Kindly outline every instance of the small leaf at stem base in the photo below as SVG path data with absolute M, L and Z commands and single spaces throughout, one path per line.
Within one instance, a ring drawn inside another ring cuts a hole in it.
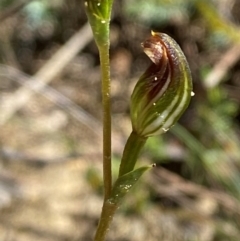
M 118 205 L 124 197 L 129 191 L 132 187 L 145 172 L 153 167 L 154 167 L 154 165 L 151 165 L 147 166 L 141 167 L 130 172 L 126 174 L 119 177 L 116 181 L 112 191 L 109 200 L 108 198 L 108 202 Z

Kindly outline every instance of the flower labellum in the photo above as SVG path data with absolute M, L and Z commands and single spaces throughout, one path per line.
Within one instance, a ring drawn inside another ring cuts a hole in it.
M 166 34 L 152 32 L 152 36 L 144 42 L 142 44 L 144 51 L 153 62 L 140 78 L 133 91 L 131 98 L 131 117 L 133 129 L 139 136 L 147 137 L 163 133 L 176 123 L 188 106 L 192 95 L 192 79 L 188 63 L 179 45 L 170 37 Z

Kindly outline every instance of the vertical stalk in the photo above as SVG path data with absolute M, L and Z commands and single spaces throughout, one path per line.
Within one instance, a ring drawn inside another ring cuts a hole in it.
M 110 90 L 110 74 L 109 51 L 109 43 L 99 46 L 99 50 L 101 66 L 102 84 L 102 94 L 103 116 L 103 171 L 104 193 L 104 200 L 108 199 L 110 195 L 112 186 L 111 161 L 111 113 Z
M 99 50 L 101 71 L 102 87 L 102 94 L 103 116 L 103 172 L 104 194 L 104 201 L 103 205 L 102 212 L 99 222 L 94 240 L 97 241 L 104 241 L 107 232 L 114 213 L 116 209 L 115 205 L 111 204 L 108 200 L 111 194 L 112 186 L 111 158 L 111 117 L 110 78 L 110 69 L 109 50 L 110 46 L 109 33 L 109 28 L 112 5 L 113 0 L 85 0 L 85 6 L 87 15 L 91 26 L 93 31 L 94 37 Z
M 110 196 L 112 187 L 112 183 L 111 160 L 111 102 L 110 93 L 111 89 L 110 78 L 110 71 L 109 48 L 109 40 L 107 43 L 99 45 L 98 46 L 100 58 L 101 71 L 102 85 L 102 94 L 103 116 L 103 172 L 104 194 L 104 201 L 101 215 L 96 232 L 94 239 L 94 241 L 104 241 L 110 224 L 112 220 L 114 214 L 117 208 L 116 206 L 108 202 L 107 200 Z
M 119 177 L 133 170 L 138 157 L 140 152 L 142 149 L 147 139 L 148 138 L 142 137 L 140 136 L 133 131 L 130 135 L 125 146 L 119 172 Z M 111 223 L 114 215 L 118 207 L 118 203 L 116 202 L 111 201 L 111 199 L 105 199 L 103 206 L 101 215 L 96 232 L 94 241 L 104 241 L 108 230 Z
M 104 202 L 101 215 L 100 220 L 98 224 L 98 226 L 94 239 L 94 241 L 105 241 L 105 238 L 107 233 L 109 229 L 110 223 L 111 223 L 116 210 L 117 210 L 118 206 L 117 205 L 112 203 L 108 201 L 104 201 Z

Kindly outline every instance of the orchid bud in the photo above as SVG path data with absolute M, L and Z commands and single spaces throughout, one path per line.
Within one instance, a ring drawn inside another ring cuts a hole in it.
M 131 98 L 131 117 L 133 129 L 139 136 L 147 137 L 163 133 L 176 123 L 188 106 L 190 101 L 191 96 L 193 96 L 192 87 L 192 79 L 188 63 L 180 47 L 172 38 L 165 34 L 152 32 L 152 36 L 144 42 L 142 44 L 143 50 L 153 62 L 140 78 L 133 91 Z

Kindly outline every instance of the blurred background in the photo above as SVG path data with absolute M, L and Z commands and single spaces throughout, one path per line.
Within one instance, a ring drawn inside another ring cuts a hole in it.
M 129 101 L 132 89 L 139 77 L 151 62 L 142 50 L 140 43 L 150 36 L 151 30 L 167 33 L 177 41 L 187 57 L 192 73 L 195 94 L 188 109 L 177 125 L 164 135 L 155 137 L 148 140 L 138 164 L 156 163 L 157 167 L 145 174 L 127 197 L 116 215 L 107 240 L 134 241 L 239 241 L 240 233 L 240 82 L 240 0 L 121 0 L 114 2 L 111 26 L 111 47 L 110 51 L 112 83 L 113 149 L 113 171 L 116 175 L 122 151 L 127 138 L 131 131 L 131 125 L 129 117 Z M 76 240 L 90 241 L 95 231 L 102 204 L 102 175 L 101 166 L 102 158 L 100 73 L 98 53 L 84 10 L 83 1 L 75 0 L 68 1 L 60 0 L 0 0 L 0 241 L 71 241 Z

